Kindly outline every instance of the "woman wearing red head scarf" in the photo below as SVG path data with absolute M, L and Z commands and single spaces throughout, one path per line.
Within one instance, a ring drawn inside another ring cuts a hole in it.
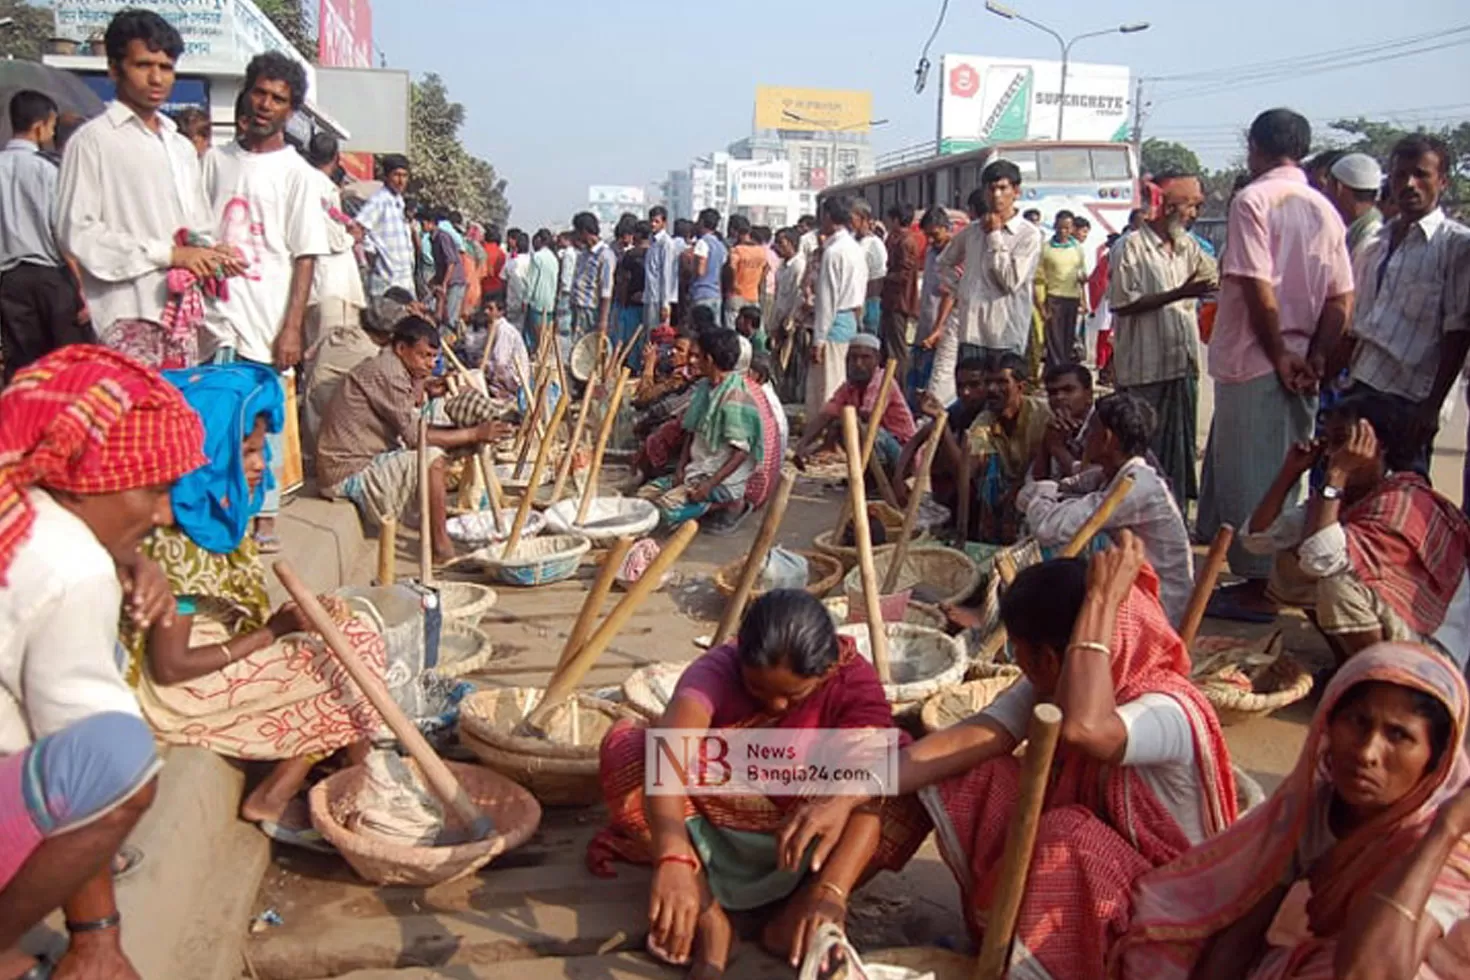
M 160 766 L 149 731 L 115 661 L 124 581 L 149 577 L 135 554 L 140 540 L 168 515 L 168 492 L 174 480 L 204 463 L 202 424 L 180 394 L 155 371 L 112 350 L 72 344 L 22 370 L 0 396 L 0 977 L 46 977 L 51 969 L 13 948 L 23 934 L 59 906 L 65 911 L 72 944 L 61 961 L 68 975 L 136 977 L 121 950 L 110 860 L 151 801 L 153 780 Z M 140 601 L 145 589 L 133 587 L 129 613 L 142 625 L 154 618 L 154 606 Z

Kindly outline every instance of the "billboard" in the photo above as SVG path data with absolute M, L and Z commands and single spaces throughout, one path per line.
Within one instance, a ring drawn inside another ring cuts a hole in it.
M 373 67 L 372 22 L 371 0 L 321 0 L 318 21 L 318 60 L 322 66 L 368 68 Z
M 1063 139 L 1086 141 L 1125 141 L 1130 134 L 1130 79 L 1128 66 L 1068 62 L 1065 113 L 1061 113 L 1061 62 L 1044 60 L 947 54 L 943 57 L 943 83 L 939 94 L 938 136 L 941 152 L 958 152 L 998 142 L 1022 140 L 1056 140 L 1059 114 L 1064 126 Z
M 732 170 L 731 176 L 732 192 L 730 197 L 731 205 L 739 207 L 785 207 L 790 199 L 790 162 L 783 161 L 753 162 Z
M 758 86 L 756 93 L 755 118 L 754 125 L 757 130 L 778 129 L 817 132 L 839 131 L 867 132 L 872 114 L 872 94 L 865 91 Z

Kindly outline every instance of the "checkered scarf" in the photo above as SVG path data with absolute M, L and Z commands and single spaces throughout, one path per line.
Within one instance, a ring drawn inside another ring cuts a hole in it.
M 26 493 L 33 486 L 43 486 L 79 494 L 105 494 L 169 483 L 204 463 L 202 422 L 177 390 L 156 371 L 124 355 L 102 347 L 78 344 L 61 348 L 17 373 L 10 386 L 0 393 L 0 585 L 4 585 L 11 562 L 30 532 L 36 516 Z

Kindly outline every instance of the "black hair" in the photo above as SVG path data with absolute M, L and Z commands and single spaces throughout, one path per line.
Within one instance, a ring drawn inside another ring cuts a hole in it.
M 668 211 L 663 205 L 657 205 L 649 209 L 648 218 L 650 222 L 660 218 L 667 222 L 668 216 Z
M 1148 450 L 1157 427 L 1157 413 L 1149 403 L 1134 395 L 1122 391 L 1102 397 L 1096 401 L 1094 410 L 1100 423 L 1118 438 L 1122 452 L 1129 457 L 1144 455 Z
M 636 221 L 633 227 L 633 236 L 635 241 L 646 241 L 650 239 L 653 233 L 651 223 L 645 220 Z
M 409 160 L 401 154 L 391 154 L 381 157 L 381 170 L 384 181 L 394 172 L 398 170 L 410 170 Z
M 1347 153 L 1343 150 L 1331 149 L 1322 151 L 1303 162 L 1303 168 L 1309 172 L 1319 170 L 1327 172 Z
M 698 226 L 708 232 L 713 232 L 718 229 L 720 222 L 720 214 L 718 210 L 711 208 L 707 208 L 700 211 L 698 217 Z
M 1023 218 L 1030 221 L 1034 215 L 1035 220 L 1039 221 L 1041 217 L 1041 211 L 1036 208 L 1028 208 L 1023 213 Z
M 383 293 L 383 298 L 396 302 L 402 305 L 407 305 L 415 302 L 415 296 L 407 289 L 400 286 L 391 286 Z
M 784 666 L 794 675 L 805 678 L 819 677 L 827 673 L 838 660 L 839 648 L 836 627 L 823 604 L 804 590 L 778 589 L 767 593 L 752 603 L 741 621 L 737 639 L 738 654 L 743 666 L 756 669 L 765 669 Z
M 58 114 L 58 106 L 52 98 L 44 93 L 33 90 L 20 90 L 11 97 L 8 108 L 10 122 L 13 133 L 22 133 Z
M 1074 227 L 1079 228 L 1091 228 L 1091 222 L 1085 217 L 1078 215 L 1073 215 Z
M 717 321 L 713 310 L 706 306 L 694 306 L 690 313 L 690 325 L 695 337 L 707 329 L 714 329 L 717 325 Z
M 1091 391 L 1093 387 L 1093 377 L 1091 371 L 1085 366 L 1079 363 L 1054 364 L 1047 368 L 1043 376 L 1043 384 L 1048 385 L 1068 375 L 1075 376 L 1083 389 Z
M 1448 179 L 1454 172 L 1454 153 L 1444 140 L 1431 134 L 1421 132 L 1408 135 L 1399 140 L 1393 147 L 1389 155 L 1390 165 L 1394 159 L 1402 157 L 1412 159 L 1427 154 L 1434 154 L 1438 159 L 1439 172 L 1442 177 Z
M 464 220 L 462 212 L 455 210 L 448 212 L 447 217 L 450 223 L 458 227 L 462 225 Z
M 897 221 L 904 225 L 911 224 L 913 217 L 913 209 L 905 203 L 900 201 L 890 206 L 885 213 L 885 217 Z
M 1341 696 L 1329 715 L 1329 723 L 1336 720 L 1339 715 L 1366 697 L 1374 684 L 1381 684 L 1403 690 L 1410 698 L 1412 713 L 1424 719 L 1429 730 L 1430 756 L 1424 774 L 1432 773 L 1438 766 L 1448 746 L 1453 730 L 1453 720 L 1448 709 L 1443 702 L 1428 692 L 1387 681 L 1365 681 L 1352 686 Z
M 187 138 L 192 138 L 194 131 L 202 129 L 203 134 L 208 136 L 212 128 L 212 124 L 209 114 L 204 110 L 196 106 L 185 106 L 172 114 L 172 118 L 179 132 Z
M 1262 113 L 1253 121 L 1248 134 L 1249 140 L 1267 159 L 1301 161 L 1309 152 L 1311 141 L 1311 127 L 1307 119 L 1294 111 L 1284 108 L 1275 108 Z
M 600 235 L 600 225 L 597 217 L 593 213 L 584 211 L 575 214 L 572 221 L 573 231 L 580 234 Z
M 1137 221 L 1144 218 L 1146 212 L 1140 208 L 1130 210 L 1125 226 L 1130 227 Z
M 988 363 L 987 358 L 983 355 L 970 355 L 960 359 L 956 365 L 955 370 L 957 376 L 960 371 L 975 372 L 985 372 L 988 368 Z
M 749 304 L 743 306 L 737 311 L 737 320 L 744 320 L 753 324 L 753 329 L 759 331 L 762 319 L 760 306 Z
M 793 249 L 799 249 L 799 232 L 793 228 L 783 228 L 775 233 L 775 240 L 779 242 L 784 240 L 790 244 Z
M 1066 209 L 1060 209 L 1055 214 L 1053 220 L 1053 226 L 1058 225 L 1064 220 L 1075 220 L 1074 213 Z
M 1324 413 L 1325 421 L 1340 420 L 1349 422 L 1365 420 L 1372 426 L 1379 446 L 1384 453 L 1387 470 L 1398 472 L 1414 471 L 1417 465 L 1418 445 L 1410 433 L 1410 417 L 1404 405 L 1393 396 L 1377 392 L 1365 391 L 1348 395 Z
M 392 333 L 392 343 L 396 346 L 400 344 L 412 346 L 422 340 L 432 349 L 440 349 L 440 335 L 437 327 L 422 317 L 411 315 L 400 320 L 394 327 Z
M 844 226 L 850 225 L 852 214 L 852 200 L 845 196 L 837 195 L 824 199 L 821 205 L 821 210 L 824 217 L 836 224 Z
M 1025 359 L 1020 355 L 1012 351 L 1006 351 L 1001 353 L 988 356 L 985 361 L 985 369 L 987 373 L 991 372 L 1008 371 L 1013 379 L 1019 383 L 1023 383 L 1029 378 L 1029 367 Z
M 487 224 L 485 228 L 484 234 L 485 242 L 499 245 L 502 241 L 502 232 L 500 226 L 493 224 Z M 551 233 L 545 229 L 540 229 L 550 235 Z
M 314 167 L 320 168 L 335 160 L 339 154 L 339 144 L 337 138 L 332 134 L 324 130 L 320 130 L 313 134 L 306 146 L 305 155 L 308 162 Z
M 252 58 L 246 68 L 243 90 L 249 93 L 260 79 L 285 82 L 289 90 L 292 110 L 299 110 L 304 102 L 307 91 L 307 77 L 305 69 L 300 63 L 282 52 L 273 50 L 261 53 Z
M 1057 558 L 1021 570 L 1000 596 L 1000 617 L 1009 635 L 1033 645 L 1049 647 L 1062 655 L 1069 644 L 1074 625 L 1086 595 L 1087 561 L 1081 558 Z
M 752 238 L 759 244 L 766 245 L 771 243 L 773 239 L 773 231 L 769 226 L 763 225 L 757 225 L 752 227 Z
M 633 235 L 638 219 L 635 215 L 625 212 L 619 218 L 615 224 L 613 233 L 615 238 L 629 237 Z
M 113 66 L 120 66 L 124 59 L 129 45 L 134 40 L 141 41 L 150 52 L 162 52 L 176 62 L 184 50 L 184 43 L 178 31 L 155 11 L 131 8 L 120 12 L 111 20 L 104 34 L 104 45 L 107 59 Z
M 719 326 L 699 330 L 697 341 L 701 349 L 712 361 L 719 370 L 727 372 L 734 370 L 739 361 L 741 352 L 740 337 L 736 332 Z
M 966 200 L 967 210 L 977 218 L 986 214 L 990 210 L 983 186 L 971 191 Z
M 691 235 L 694 229 L 694 225 L 690 220 L 681 218 L 674 221 L 674 235 L 679 238 L 688 239 Z
M 530 240 L 528 235 L 522 230 L 516 229 L 508 233 L 508 237 L 513 238 L 515 247 L 518 253 L 524 253 L 530 251 Z
M 812 214 L 802 214 L 797 220 L 797 226 L 809 228 L 816 226 L 817 222 L 817 217 Z
M 1013 187 L 1021 187 L 1022 177 L 1020 169 L 1014 162 L 1004 159 L 997 159 L 988 164 L 981 173 L 981 186 L 987 186 L 1001 180 L 1008 180 Z
M 920 219 L 920 229 L 926 232 L 934 228 L 950 228 L 952 224 L 948 211 L 941 207 L 935 206 L 926 211 Z
M 252 111 L 249 96 L 251 91 L 247 88 L 242 87 L 237 94 L 233 109 L 233 122 L 237 127 L 243 118 L 249 115 Z
M 733 238 L 750 231 L 752 226 L 748 218 L 742 215 L 735 214 L 729 217 L 727 224 L 727 233 Z
M 759 383 L 764 384 L 771 381 L 773 377 L 772 361 L 768 353 L 757 352 L 752 355 L 749 371 L 757 379 Z
M 533 250 L 539 250 L 550 245 L 553 241 L 554 237 L 548 228 L 540 228 L 533 234 L 531 243 Z M 487 240 L 490 240 L 487 233 Z

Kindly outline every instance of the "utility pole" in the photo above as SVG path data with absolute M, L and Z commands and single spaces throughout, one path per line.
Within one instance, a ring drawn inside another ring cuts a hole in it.
M 1144 79 L 1140 76 L 1135 81 L 1135 86 L 1133 102 L 1133 111 L 1132 142 L 1135 160 L 1135 165 L 1141 167 L 1141 159 L 1143 139 L 1143 126 L 1145 114 L 1144 89 Z

